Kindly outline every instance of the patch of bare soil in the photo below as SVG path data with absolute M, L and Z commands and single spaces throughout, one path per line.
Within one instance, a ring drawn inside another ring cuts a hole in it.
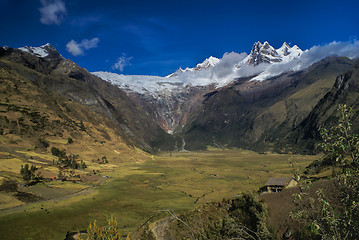
M 259 198 L 265 202 L 267 206 L 269 211 L 268 226 L 273 227 L 276 233 L 276 239 L 293 239 L 293 233 L 301 230 L 305 227 L 305 223 L 301 223 L 297 221 L 290 218 L 290 213 L 302 207 L 306 207 L 307 201 L 295 201 L 295 195 L 301 192 L 299 185 L 298 187 L 286 189 L 280 192 L 276 193 L 268 193 L 262 194 Z M 336 184 L 334 180 L 320 180 L 310 185 L 310 188 L 305 192 L 309 195 L 305 195 L 305 199 L 312 199 L 314 202 L 318 197 L 316 192 L 318 189 L 322 189 L 328 201 L 334 204 L 340 204 L 339 201 L 340 193 Z

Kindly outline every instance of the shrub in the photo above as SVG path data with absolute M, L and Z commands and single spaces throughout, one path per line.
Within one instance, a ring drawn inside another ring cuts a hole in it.
M 52 155 L 56 156 L 60 158 L 62 158 L 66 157 L 66 151 L 65 149 L 61 150 L 55 147 L 52 147 L 51 150 Z
M 90 223 L 87 229 L 87 235 L 86 240 L 120 240 L 121 236 L 119 230 L 117 226 L 117 222 L 116 218 L 112 217 L 107 220 L 107 225 L 103 227 L 99 227 L 96 222 Z M 79 240 L 85 240 L 80 237 Z
M 48 143 L 45 139 L 39 138 L 39 140 L 38 140 L 40 144 L 40 146 L 44 148 L 48 148 L 49 146 L 49 141 Z

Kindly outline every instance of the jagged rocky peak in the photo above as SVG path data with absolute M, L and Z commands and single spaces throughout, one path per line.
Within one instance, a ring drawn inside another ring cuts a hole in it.
M 33 47 L 25 46 L 18 49 L 24 52 L 27 52 L 36 56 L 40 58 L 52 59 L 55 58 L 63 58 L 60 54 L 55 47 L 54 47 L 49 43 L 46 44 L 39 47 Z
M 258 65 L 261 63 L 269 63 L 280 62 L 282 61 L 280 56 L 274 48 L 266 41 L 262 44 L 259 41 L 254 44 L 251 52 L 248 58 L 247 62 L 252 65 Z
M 285 41 L 282 46 L 282 47 L 277 50 L 278 54 L 280 54 L 284 56 L 285 56 L 289 55 L 291 51 L 290 50 L 291 48 Z
M 266 40 L 263 44 L 258 41 L 254 44 L 250 54 L 248 56 L 246 60 L 247 63 L 251 65 L 258 65 L 262 63 L 268 63 L 268 64 L 272 63 L 287 62 L 296 58 L 300 56 L 303 52 L 296 44 L 292 47 L 290 47 L 285 41 L 283 44 L 279 49 L 274 49 Z

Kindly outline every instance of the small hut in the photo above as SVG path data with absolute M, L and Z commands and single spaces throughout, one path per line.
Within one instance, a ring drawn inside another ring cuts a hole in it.
M 297 181 L 296 181 L 292 178 L 270 178 L 265 185 L 267 190 L 267 192 L 279 192 L 284 188 L 289 188 L 297 185 Z

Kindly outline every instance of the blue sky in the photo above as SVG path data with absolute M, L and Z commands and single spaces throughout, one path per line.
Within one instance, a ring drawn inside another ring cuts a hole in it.
M 359 32 L 359 1 L 352 0 L 330 1 L 306 1 L 224 1 L 198 0 L 186 1 L 157 0 L 147 1 L 125 0 L 112 1 L 104 0 L 100 1 L 86 0 L 73 1 L 67 0 L 0 0 L 2 12 L 0 16 L 1 23 L 0 45 L 13 47 L 32 46 L 39 46 L 50 42 L 64 57 L 72 60 L 90 71 L 108 71 L 126 74 L 137 74 L 165 76 L 179 68 L 192 67 L 210 56 L 221 57 L 226 52 L 249 52 L 256 41 L 267 41 L 277 49 L 285 41 L 304 50 L 316 45 L 323 45 L 335 41 L 349 42 L 357 40 Z

